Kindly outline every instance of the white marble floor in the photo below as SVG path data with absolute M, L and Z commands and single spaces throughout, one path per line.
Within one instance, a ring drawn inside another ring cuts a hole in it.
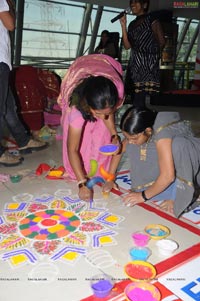
M 108 200 L 102 200 L 101 190 L 96 185 L 94 199 L 99 203 L 103 202 L 105 209 L 117 216 L 121 216 L 123 220 L 116 228 L 116 243 L 111 246 L 104 249 L 111 254 L 117 264 L 104 269 L 90 265 L 83 259 L 73 265 L 64 265 L 61 260 L 57 263 L 50 262 L 48 256 L 42 256 L 36 255 L 37 262 L 33 264 L 27 264 L 14 268 L 6 261 L 1 261 L 0 276 L 0 301 L 9 301 L 13 299 L 23 301 L 29 300 L 52 301 L 59 300 L 78 301 L 92 294 L 88 279 L 92 276 L 102 271 L 110 274 L 120 280 L 125 278 L 123 267 L 130 259 L 129 254 L 129 250 L 132 245 L 131 234 L 134 231 L 143 229 L 147 224 L 163 224 L 170 228 L 171 232 L 171 238 L 178 242 L 180 252 L 199 242 L 199 236 L 155 214 L 137 206 L 134 208 L 126 208 L 122 204 L 119 196 L 111 194 Z M 62 163 L 62 142 L 52 138 L 49 142 L 49 147 L 45 150 L 24 156 L 25 159 L 22 165 L 10 168 L 6 168 L 0 167 L 0 173 L 12 175 L 19 174 L 23 176 L 21 181 L 18 183 L 5 182 L 0 184 L 0 211 L 4 220 L 3 214 L 6 204 L 17 202 L 15 197 L 22 195 L 22 200 L 24 193 L 32 195 L 34 199 L 43 195 L 55 195 L 55 191 L 68 191 L 71 197 L 77 199 L 77 188 L 75 182 L 66 182 L 63 180 L 47 180 L 44 174 L 39 177 L 35 176 L 35 169 L 42 163 L 46 163 L 53 167 L 59 167 Z M 153 265 L 160 262 L 164 259 L 159 257 L 156 249 L 155 240 L 149 243 L 152 253 L 150 261 Z M 197 110 L 193 110 L 193 112 L 187 119 L 195 120 L 198 124 L 197 115 Z M 121 169 L 127 169 L 128 165 L 126 157 L 124 157 L 120 166 Z M 31 278 L 44 277 L 48 277 L 47 281 L 32 281 Z M 2 241 L 5 236 L 0 234 L 0 246 Z M 2 260 L 3 249 L 0 247 L 0 257 Z M 32 244 L 28 249 L 33 250 Z M 11 248 L 6 251 L 15 250 Z M 15 282 L 12 278 L 18 279 Z M 69 282 L 65 279 L 71 279 Z

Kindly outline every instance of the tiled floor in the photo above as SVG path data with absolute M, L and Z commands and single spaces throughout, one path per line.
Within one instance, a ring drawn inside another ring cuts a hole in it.
M 26 264 L 15 268 L 5 261 L 0 263 L 0 301 L 10 301 L 14 299 L 22 301 L 30 300 L 31 301 L 53 301 L 58 300 L 77 301 L 92 294 L 90 287 L 88 278 L 102 271 L 102 269 L 88 264 L 82 260 L 73 265 L 66 265 L 61 262 L 55 263 L 50 262 L 48 256 L 39 256 L 37 253 L 37 263 L 30 265 Z M 115 215 L 123 217 L 123 221 L 113 230 L 117 232 L 116 240 L 116 244 L 104 249 L 110 252 L 116 261 L 115 265 L 104 270 L 106 272 L 116 277 L 120 280 L 124 279 L 123 267 L 130 259 L 128 252 L 132 244 L 130 238 L 132 232 L 144 228 L 145 225 L 153 223 L 164 224 L 170 228 L 172 236 L 170 237 L 179 242 L 179 251 L 185 250 L 199 241 L 199 236 L 174 224 L 151 212 L 146 211 L 139 207 L 129 208 L 122 206 L 119 195 L 110 195 L 109 200 L 103 200 L 101 194 L 100 188 L 95 186 L 95 201 L 103 206 Z M 4 173 L 10 175 L 19 174 L 23 176 L 22 180 L 18 183 L 11 183 L 10 181 L 0 184 L 0 192 L 1 198 L 0 207 L 1 213 L 7 204 L 12 203 L 18 203 L 21 195 L 22 201 L 24 193 L 32 195 L 36 199 L 42 195 L 55 195 L 55 191 L 68 191 L 71 198 L 77 199 L 77 188 L 74 182 L 67 183 L 63 180 L 47 180 L 44 174 L 39 177 L 35 176 L 35 171 L 39 164 L 46 163 L 53 167 L 59 167 L 62 163 L 62 150 L 61 141 L 57 141 L 53 138 L 49 140 L 49 148 L 45 150 L 28 155 L 26 155 L 23 164 L 17 167 L 7 168 L 0 167 L 0 173 Z M 195 108 L 184 110 L 179 108 L 185 119 L 192 121 L 192 125 L 197 133 L 199 133 L 199 114 L 200 108 Z M 149 246 L 152 251 L 151 262 L 154 264 L 164 260 L 157 255 L 155 243 L 151 242 Z M 128 168 L 126 156 L 124 157 L 119 168 L 124 169 Z M 40 278 L 48 276 L 48 281 L 32 281 L 31 278 Z M 178 108 L 159 108 L 159 110 L 168 110 L 172 111 Z M 33 245 L 26 247 L 33 251 Z M 5 235 L 0 235 L 0 243 Z M 0 249 L 0 256 L 2 256 L 2 249 Z M 16 278 L 13 282 L 10 278 Z

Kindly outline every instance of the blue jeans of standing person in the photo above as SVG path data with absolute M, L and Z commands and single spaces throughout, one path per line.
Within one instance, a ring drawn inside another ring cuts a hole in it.
M 19 147 L 23 147 L 24 146 L 29 142 L 30 138 L 20 120 L 18 117 L 16 109 L 16 105 L 15 100 L 9 85 L 9 80 L 10 70 L 8 65 L 4 63 L 1 62 L 0 65 L 0 142 L 2 141 L 4 128 L 7 126 L 12 135 Z M 0 156 L 5 152 L 5 148 L 0 144 Z

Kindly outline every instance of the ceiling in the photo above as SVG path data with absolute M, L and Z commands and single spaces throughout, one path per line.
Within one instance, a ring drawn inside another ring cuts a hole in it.
M 175 8 L 173 7 L 173 3 L 177 1 L 169 0 L 151 0 L 150 3 L 150 11 L 168 9 L 173 11 L 173 16 L 178 17 L 188 18 L 200 20 L 200 7 L 198 8 Z M 106 6 L 108 7 L 126 9 L 129 5 L 129 0 L 84 0 L 86 1 L 80 0 L 74 0 L 78 2 L 90 3 L 102 6 Z M 197 1 L 192 1 L 195 2 L 199 2 L 199 0 L 195 0 Z M 185 1 L 180 1 L 183 2 L 187 2 Z

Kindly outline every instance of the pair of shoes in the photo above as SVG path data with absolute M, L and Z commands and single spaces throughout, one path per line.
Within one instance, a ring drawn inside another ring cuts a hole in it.
M 0 165 L 8 167 L 16 166 L 21 164 L 23 160 L 23 158 L 19 156 L 16 156 L 11 154 L 6 151 L 6 152 L 3 153 L 0 158 Z
M 47 148 L 48 144 L 46 142 L 38 141 L 40 140 L 30 139 L 28 143 L 28 144 L 23 147 L 18 148 L 18 149 L 21 155 L 22 154 L 26 154 L 31 153 L 35 151 L 39 151 L 44 149 Z

